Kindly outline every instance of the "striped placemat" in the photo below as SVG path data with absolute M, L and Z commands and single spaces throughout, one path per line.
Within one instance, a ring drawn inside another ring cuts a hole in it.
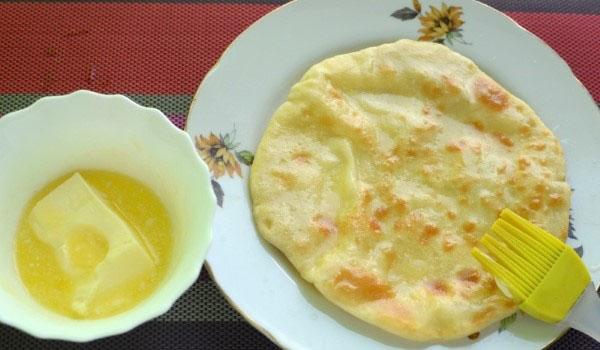
M 231 41 L 249 25 L 284 2 L 275 0 L 219 1 L 45 1 L 25 2 L 0 0 L 0 116 L 27 106 L 42 96 L 62 94 L 83 88 L 105 93 L 125 94 L 140 104 L 160 109 L 179 127 L 184 128 L 189 106 L 198 84 Z M 10 327 L 0 325 L 0 349 L 203 349 L 269 349 L 278 347 L 247 323 L 229 306 L 204 270 L 199 279 L 168 313 L 126 334 L 82 345 L 55 341 L 38 340 Z M 543 39 L 565 59 L 596 101 L 600 103 L 600 0 L 486 0 L 484 2 L 506 13 L 523 26 Z M 600 349 L 600 344 L 575 331 L 570 331 L 549 349 Z

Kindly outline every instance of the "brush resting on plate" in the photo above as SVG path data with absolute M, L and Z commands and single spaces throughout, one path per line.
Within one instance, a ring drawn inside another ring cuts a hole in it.
M 533 224 L 509 209 L 503 209 L 499 218 L 492 226 L 491 232 L 481 237 L 481 242 L 490 255 L 475 247 L 472 251 L 473 256 L 491 273 L 497 277 L 505 284 L 514 300 L 518 301 L 520 309 L 536 319 L 551 323 L 563 321 L 570 326 L 587 334 L 600 342 L 600 299 L 592 282 L 589 272 L 581 259 L 572 248 L 541 228 Z

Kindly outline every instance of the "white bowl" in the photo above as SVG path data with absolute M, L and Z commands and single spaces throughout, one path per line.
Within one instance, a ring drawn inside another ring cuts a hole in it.
M 172 305 L 197 279 L 211 240 L 211 230 L 215 204 L 208 168 L 199 157 L 189 136 L 177 128 L 158 110 L 142 107 L 121 95 L 103 95 L 87 91 L 78 91 L 68 95 L 42 98 L 28 108 L 0 117 L 0 321 L 37 337 L 75 341 L 87 341 L 125 332 L 169 310 Z M 161 285 L 151 296 L 132 309 L 112 317 L 96 320 L 74 320 L 50 311 L 33 300 L 21 282 L 14 261 L 14 239 L 17 223 L 24 207 L 33 194 L 51 180 L 76 169 L 99 169 L 116 171 L 136 178 L 154 190 L 168 209 L 173 225 L 174 245 L 170 269 Z

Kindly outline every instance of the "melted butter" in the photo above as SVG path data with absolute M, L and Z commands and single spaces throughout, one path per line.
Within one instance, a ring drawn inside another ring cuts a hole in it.
M 104 260 L 108 252 L 109 247 L 108 243 L 101 233 L 96 232 L 92 229 L 88 228 L 81 228 L 75 232 L 73 232 L 67 241 L 66 246 L 67 253 L 70 258 L 72 264 L 78 269 L 89 273 L 93 272 L 96 266 Z
M 148 188 L 136 180 L 114 172 L 88 170 L 79 172 L 88 184 L 95 189 L 114 212 L 131 227 L 138 240 L 142 244 L 154 263 L 152 269 L 123 282 L 113 289 L 98 295 L 86 306 L 85 313 L 74 307 L 77 288 L 90 279 L 99 264 L 104 261 L 109 250 L 109 245 L 104 234 L 85 226 L 71 233 L 64 247 L 72 264 L 81 273 L 75 274 L 65 272 L 57 256 L 55 248 L 39 239 L 30 223 L 29 217 L 36 204 L 73 175 L 73 172 L 53 181 L 36 194 L 30 201 L 23 212 L 16 235 L 15 250 L 15 258 L 21 279 L 30 294 L 40 303 L 51 310 L 72 318 L 85 319 L 93 319 L 107 317 L 130 309 L 148 297 L 159 285 L 166 275 L 171 257 L 172 243 L 172 231 L 169 217 L 160 199 Z

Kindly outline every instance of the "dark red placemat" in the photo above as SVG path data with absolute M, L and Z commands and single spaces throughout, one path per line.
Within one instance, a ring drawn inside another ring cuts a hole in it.
M 141 104 L 161 109 L 178 126 L 183 127 L 191 99 L 200 81 L 230 42 L 251 23 L 285 1 L 107 2 L 78 1 L 74 2 L 4 2 L 0 0 L 0 115 L 26 107 L 41 96 L 66 93 L 78 89 L 88 89 L 106 93 L 126 94 Z M 0 326 L 0 349 L 70 349 L 83 347 L 93 349 L 259 349 L 276 348 L 269 340 L 246 323 L 225 301 L 207 274 L 203 273 L 196 283 L 169 313 L 126 334 L 82 345 L 38 340 L 6 326 Z M 508 14 L 522 25 L 542 38 L 564 58 L 595 99 L 600 103 L 600 0 L 487 0 L 489 4 Z M 575 331 L 570 331 L 550 348 L 555 349 L 600 349 L 600 345 Z

